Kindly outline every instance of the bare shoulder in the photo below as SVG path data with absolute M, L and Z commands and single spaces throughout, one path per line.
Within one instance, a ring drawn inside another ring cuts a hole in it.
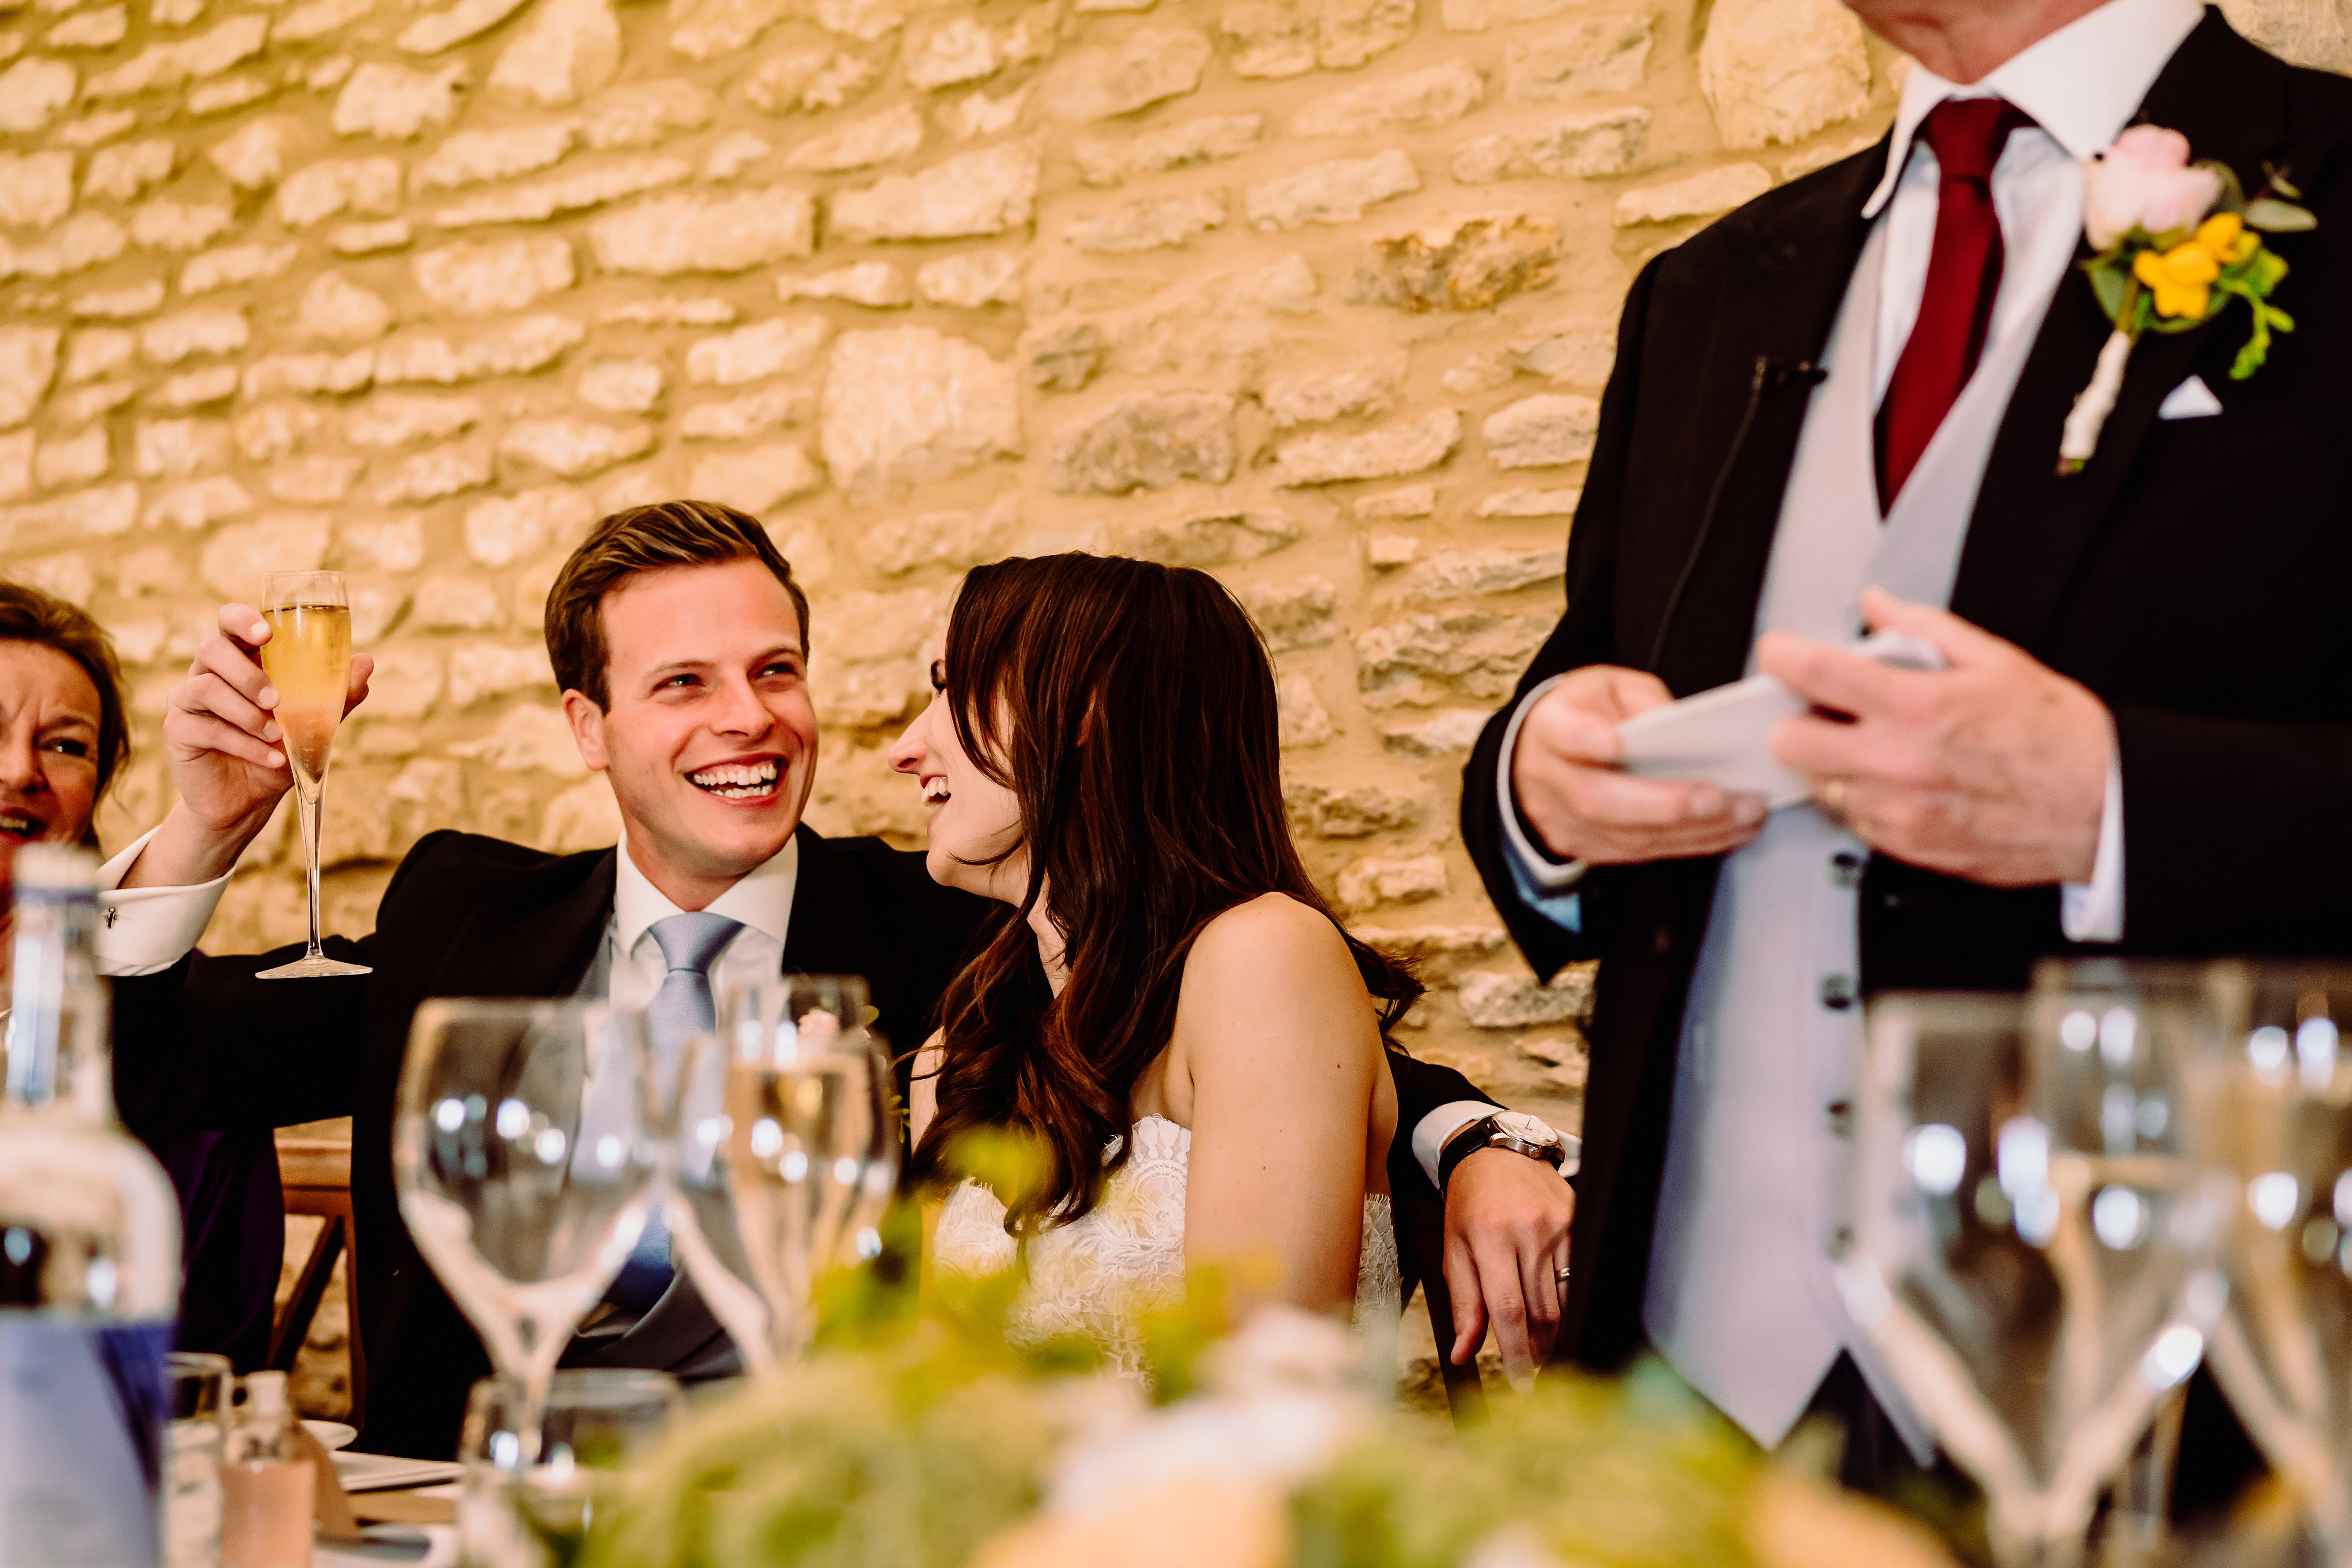
M 1223 994 L 1265 999 L 1270 985 L 1327 996 L 1335 991 L 1364 995 L 1363 983 L 1345 938 L 1327 915 L 1287 895 L 1273 891 L 1219 913 L 1202 929 L 1188 957 L 1181 986 L 1184 999 L 1208 1001 Z

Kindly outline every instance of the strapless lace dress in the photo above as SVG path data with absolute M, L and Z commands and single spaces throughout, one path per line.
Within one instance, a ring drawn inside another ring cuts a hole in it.
M 1133 1124 L 1133 1150 L 1091 1211 L 1075 1222 L 1048 1228 L 1031 1239 L 1027 1251 L 1029 1273 L 1007 1325 L 1016 1343 L 1036 1344 L 1056 1337 L 1083 1335 L 1102 1345 L 1122 1374 L 1145 1375 L 1137 1321 L 1147 1312 L 1182 1302 L 1185 1286 L 1184 1237 L 1190 1131 L 1165 1118 L 1149 1115 Z M 933 1266 L 944 1274 L 971 1279 L 992 1275 L 1013 1267 L 1019 1244 L 1003 1230 L 1004 1206 L 988 1188 L 968 1180 L 951 1194 L 934 1233 Z M 1354 1312 L 1360 1332 L 1391 1338 L 1401 1309 L 1401 1276 L 1389 1195 L 1366 1195 Z

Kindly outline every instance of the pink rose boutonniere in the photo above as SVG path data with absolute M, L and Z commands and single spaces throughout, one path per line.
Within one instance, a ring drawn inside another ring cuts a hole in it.
M 2250 200 L 2231 169 L 2213 161 L 2191 163 L 2189 143 L 2180 133 L 2147 124 L 2126 129 L 2106 153 L 2084 163 L 2085 237 L 2097 254 L 2082 265 L 2114 330 L 2101 351 L 2091 384 L 2077 396 L 2063 426 L 2058 468 L 2061 474 L 2078 472 L 2088 460 L 2118 394 L 2130 351 L 2141 333 L 2186 331 L 2221 314 L 2233 297 L 2247 301 L 2253 328 L 2231 368 L 2232 379 L 2250 378 L 2264 361 L 2274 332 L 2292 331 L 2293 319 L 2268 301 L 2289 267 L 2263 242 L 2262 232 L 2283 233 L 2315 227 L 2314 216 L 2286 199 L 2300 195 L 2281 172 L 2265 168 L 2268 184 Z

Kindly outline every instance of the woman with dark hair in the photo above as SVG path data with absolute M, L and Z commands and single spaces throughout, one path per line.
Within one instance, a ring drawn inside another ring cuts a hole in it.
M 890 752 L 894 768 L 919 777 L 930 816 L 929 865 L 932 878 L 1008 906 L 943 1001 L 943 1021 L 915 1070 L 915 1178 L 944 1185 L 958 1141 L 983 1128 L 1031 1134 L 1049 1157 L 1040 1181 L 1008 1194 L 965 1183 L 950 1194 L 932 1244 L 934 1266 L 952 1275 L 992 1272 L 1023 1250 L 1030 1272 L 1013 1327 L 1024 1340 L 1086 1331 L 1139 1371 L 1135 1313 L 1181 1296 L 1187 1266 L 1215 1262 L 1242 1294 L 1394 1323 L 1398 1281 L 1385 1165 L 1398 1114 L 1383 1040 L 1422 989 L 1403 968 L 1347 934 L 1313 886 L 1291 839 L 1281 795 L 1275 672 L 1254 624 L 1228 590 L 1206 574 L 1138 561 L 1073 554 L 1003 561 L 971 572 L 955 604 L 930 704 Z

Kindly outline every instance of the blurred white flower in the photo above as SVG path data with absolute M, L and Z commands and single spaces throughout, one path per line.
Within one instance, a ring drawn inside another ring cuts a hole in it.
M 2084 162 L 2085 234 L 2095 251 L 2108 249 L 2136 227 L 2153 237 L 2194 226 L 2212 207 L 2221 194 L 2219 177 L 2212 170 L 2190 165 L 2190 143 L 2179 132 L 2145 124 L 2126 129 L 2104 155 Z

